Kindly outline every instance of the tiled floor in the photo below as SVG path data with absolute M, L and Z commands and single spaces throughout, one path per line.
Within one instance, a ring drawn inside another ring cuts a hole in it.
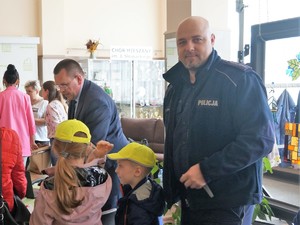
M 284 181 L 277 178 L 275 178 L 265 177 L 263 182 L 264 186 L 270 194 L 272 198 L 273 198 L 298 206 L 300 206 L 300 188 L 299 184 Z
M 288 202 L 289 203 L 300 207 L 300 170 L 298 169 L 281 168 L 277 167 L 279 168 L 273 168 L 273 174 L 265 174 L 263 180 L 263 184 L 268 191 L 271 195 L 272 197 L 282 201 Z

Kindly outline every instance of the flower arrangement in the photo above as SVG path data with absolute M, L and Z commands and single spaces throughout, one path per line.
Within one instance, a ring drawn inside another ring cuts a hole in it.
M 87 50 L 91 53 L 93 53 L 97 48 L 99 44 L 99 40 L 92 40 L 90 38 L 86 44 Z
M 296 59 L 291 59 L 287 61 L 288 63 L 288 69 L 286 70 L 286 74 L 290 76 L 290 78 L 291 76 L 293 81 L 299 78 L 300 74 L 300 51 L 297 56 L 296 54 Z

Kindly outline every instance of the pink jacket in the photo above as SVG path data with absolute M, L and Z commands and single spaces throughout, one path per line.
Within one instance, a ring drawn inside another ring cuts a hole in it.
M 35 134 L 36 130 L 35 129 L 35 122 L 30 101 L 30 97 L 26 94 L 20 91 L 14 86 L 8 86 L 4 91 L 0 92 L 0 127 L 5 127 L 10 128 L 16 131 L 21 141 L 22 151 L 22 156 L 31 156 L 31 148 L 30 137 Z
M 60 212 L 57 206 L 55 201 L 55 197 L 53 191 L 45 188 L 43 182 L 39 192 L 35 200 L 34 210 L 32 213 L 30 220 L 30 225 L 76 225 L 102 225 L 101 219 L 102 213 L 101 209 L 107 200 L 111 191 L 112 183 L 111 179 L 109 176 L 106 181 L 102 184 L 92 187 L 81 187 L 83 194 L 85 197 L 83 203 L 78 207 L 69 215 L 65 215 Z
M 14 192 L 22 199 L 26 195 L 27 182 L 25 174 L 25 170 L 22 156 L 22 152 L 20 143 L 19 138 L 15 131 L 8 128 L 3 128 L 3 126 L 0 130 L 2 145 L 2 193 L 4 198 L 8 204 L 9 210 L 12 211 L 14 204 L 13 195 L 14 197 Z

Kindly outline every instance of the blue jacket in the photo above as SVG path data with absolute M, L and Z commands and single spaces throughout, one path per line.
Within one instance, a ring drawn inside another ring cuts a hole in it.
M 277 105 L 278 109 L 276 113 L 276 117 L 275 130 L 277 143 L 278 145 L 282 145 L 284 144 L 285 134 L 285 123 L 290 122 L 295 122 L 295 112 L 296 106 L 292 98 L 287 90 L 285 89 L 279 97 L 277 101 Z
M 159 225 L 158 217 L 162 215 L 164 211 L 165 205 L 162 187 L 150 179 L 145 178 L 133 189 L 128 185 L 123 186 L 124 196 L 120 199 L 119 199 L 117 212 L 116 217 L 116 225 Z
M 169 209 L 178 199 L 186 199 L 191 209 L 204 209 L 224 207 L 235 207 L 250 204 L 256 204 L 262 200 L 262 158 L 272 151 L 274 140 L 274 128 L 272 115 L 268 106 L 265 88 L 259 76 L 249 67 L 244 65 L 226 61 L 221 59 L 214 49 L 208 62 L 197 71 L 195 84 L 190 84 L 188 72 L 180 61 L 163 75 L 166 81 L 170 83 L 166 92 L 164 102 L 164 120 L 166 131 L 163 184 Z M 196 163 L 200 163 L 200 167 L 206 181 L 215 196 L 211 199 L 203 189 L 186 189 L 179 181 L 180 176 Z
M 109 142 L 114 144 L 114 148 L 109 153 L 117 152 L 129 143 L 123 133 L 120 121 L 118 112 L 115 103 L 110 96 L 106 94 L 102 88 L 96 84 L 90 81 L 85 79 L 79 100 L 75 116 L 75 118 L 81 121 L 87 125 L 90 130 L 92 136 L 91 141 L 95 144 L 101 140 L 105 140 Z M 110 175 L 112 179 L 113 183 L 112 191 L 109 199 L 103 209 L 105 210 L 117 207 L 117 202 L 121 194 L 119 189 L 120 185 L 119 180 L 115 172 L 116 166 L 116 162 L 109 159 L 106 160 L 105 168 Z

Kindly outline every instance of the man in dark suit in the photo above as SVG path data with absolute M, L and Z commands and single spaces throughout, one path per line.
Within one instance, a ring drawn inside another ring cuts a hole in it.
M 71 103 L 69 109 L 69 119 L 74 118 L 79 120 L 86 124 L 90 130 L 92 137 L 91 142 L 96 145 L 98 141 L 105 140 L 115 145 L 111 152 L 117 152 L 126 145 L 129 144 L 122 130 L 118 112 L 115 104 L 111 97 L 105 93 L 101 87 L 90 81 L 84 78 L 85 75 L 79 63 L 71 59 L 64 59 L 57 64 L 54 69 L 54 79 L 64 97 Z M 119 180 L 115 172 L 116 165 L 114 161 L 107 159 L 105 167 L 111 176 L 113 181 L 113 186 L 111 194 L 106 204 L 103 209 L 103 212 L 107 211 L 109 213 L 102 216 L 102 221 L 104 225 L 109 225 L 114 224 L 114 217 L 115 213 L 114 211 L 117 207 L 117 200 L 121 197 Z

